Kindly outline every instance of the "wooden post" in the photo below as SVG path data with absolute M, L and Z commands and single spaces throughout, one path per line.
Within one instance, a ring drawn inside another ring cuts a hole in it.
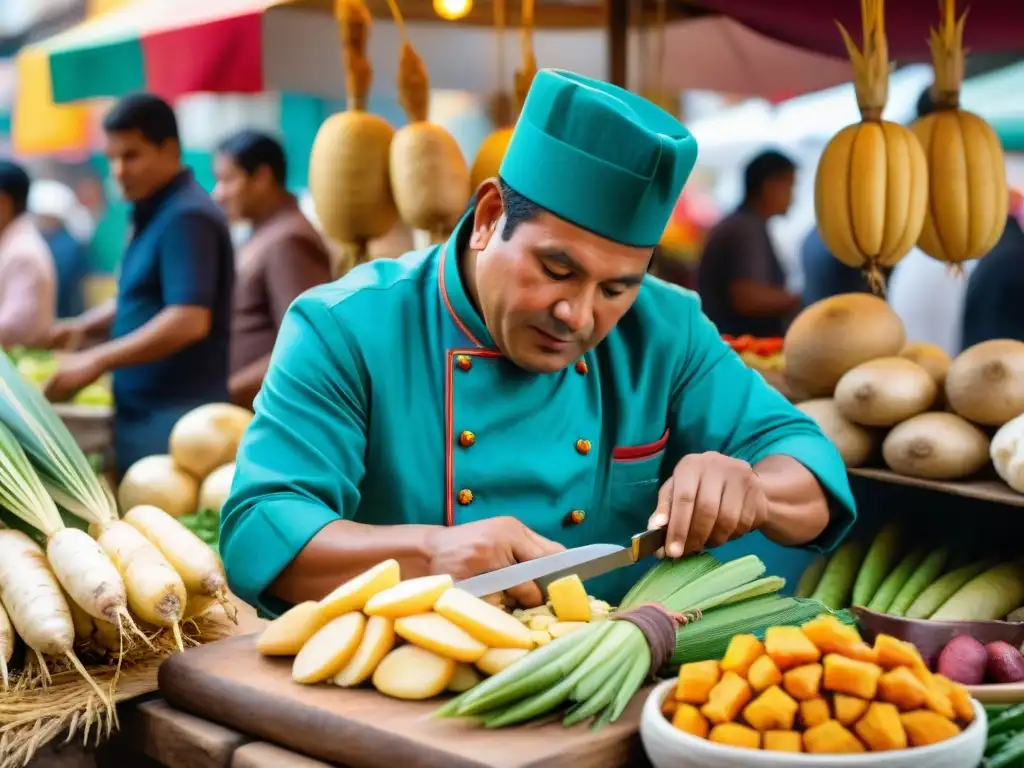
M 607 18 L 607 30 L 609 65 L 608 79 L 611 83 L 625 88 L 627 75 L 628 36 L 628 22 L 629 16 L 628 7 L 630 0 L 606 0 Z

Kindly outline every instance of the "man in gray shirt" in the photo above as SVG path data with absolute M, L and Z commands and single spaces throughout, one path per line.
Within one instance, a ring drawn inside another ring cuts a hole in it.
M 759 337 L 776 337 L 784 335 L 788 321 L 801 304 L 800 297 L 785 290 L 785 276 L 769 237 L 767 222 L 771 217 L 785 214 L 792 200 L 796 166 L 791 159 L 776 151 L 766 151 L 751 160 L 744 170 L 745 195 L 743 202 L 737 210 L 724 218 L 710 232 L 701 257 L 698 275 L 698 289 L 706 315 L 716 324 L 720 333 L 736 336 L 747 334 Z

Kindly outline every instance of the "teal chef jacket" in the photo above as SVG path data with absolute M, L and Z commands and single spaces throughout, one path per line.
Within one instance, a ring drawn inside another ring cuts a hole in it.
M 297 299 L 286 314 L 255 409 L 256 415 L 240 446 L 233 489 L 222 512 L 221 550 L 231 588 L 240 598 L 272 614 L 287 608 L 266 590 L 320 528 L 337 519 L 384 525 L 409 524 L 454 525 L 511 514 L 540 534 L 570 547 L 599 542 L 626 544 L 633 534 L 643 531 L 656 505 L 658 488 L 685 454 L 714 451 L 755 463 L 772 454 L 790 455 L 812 470 L 832 499 L 831 524 L 807 550 L 829 550 L 843 538 L 856 514 L 842 459 L 817 426 L 733 354 L 701 311 L 697 295 L 649 276 L 631 308 L 603 342 L 563 371 L 539 375 L 517 368 L 496 349 L 461 280 L 457 259 L 469 234 L 470 216 L 446 244 L 359 266 L 336 282 L 314 288 Z M 808 555 L 793 568 L 783 569 L 788 552 L 755 533 L 718 550 L 726 558 L 753 551 L 767 561 L 770 572 L 795 578 Z M 588 592 L 616 602 L 650 562 L 588 581 Z

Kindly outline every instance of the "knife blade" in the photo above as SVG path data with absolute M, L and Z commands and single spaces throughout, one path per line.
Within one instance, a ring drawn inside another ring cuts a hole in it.
M 537 583 L 546 598 L 546 586 L 558 578 L 575 573 L 584 581 L 620 568 L 631 565 L 653 554 L 665 544 L 666 530 L 661 528 L 633 536 L 628 547 L 609 544 L 594 544 L 576 548 L 499 569 L 457 582 L 455 586 L 479 597 L 498 593 L 531 581 Z

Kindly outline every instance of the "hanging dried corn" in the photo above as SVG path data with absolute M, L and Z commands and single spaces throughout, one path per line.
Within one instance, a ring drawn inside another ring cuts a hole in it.
M 341 247 L 343 260 L 348 267 L 367 260 L 367 241 L 383 236 L 393 228 L 398 218 L 391 191 L 389 172 L 389 152 L 394 130 L 384 119 L 365 111 L 373 73 L 366 52 L 371 22 L 370 14 L 361 0 L 335 0 L 335 13 L 339 27 L 346 74 L 347 109 L 328 118 L 320 127 L 311 150 L 309 176 L 309 185 L 317 216 L 323 229 Z
M 471 187 L 475 191 L 484 180 L 497 176 L 513 132 L 513 126 L 504 126 L 489 135 L 479 146 L 471 171 Z M 533 46 L 534 0 L 523 0 L 521 37 L 522 55 L 522 68 L 515 72 L 515 116 L 518 116 L 537 70 Z M 505 0 L 495 0 L 495 22 L 501 41 L 505 24 Z M 499 45 L 499 74 L 504 72 L 504 47 Z
M 957 265 L 984 255 L 1000 240 L 1007 220 L 1009 199 L 1003 150 L 999 138 L 990 125 L 977 115 L 959 108 L 959 96 L 964 73 L 963 32 L 966 12 L 956 19 L 955 0 L 939 0 L 941 18 L 938 27 L 930 30 L 930 43 L 935 74 L 933 90 L 934 112 L 918 119 L 911 127 L 924 149 L 929 175 L 929 204 L 918 246 L 935 259 Z
M 818 165 L 815 181 L 815 209 L 818 227 L 825 245 L 838 260 L 849 266 L 865 269 L 874 291 L 882 292 L 884 284 L 879 267 L 893 266 L 908 253 L 920 235 L 927 207 L 927 169 L 921 145 L 907 127 L 881 119 L 888 95 L 889 63 L 884 23 L 884 0 L 861 0 L 863 48 L 858 48 L 842 25 L 838 25 L 852 63 L 856 96 L 862 119 L 859 123 L 844 128 L 826 146 Z
M 401 45 L 397 80 L 399 100 L 409 120 L 408 124 L 399 129 L 391 142 L 389 167 L 392 192 L 401 219 L 414 230 L 424 232 L 431 243 L 444 242 L 465 210 L 470 196 L 470 172 L 460 148 L 453 136 L 442 126 L 428 121 L 430 80 L 423 62 L 408 39 L 403 19 L 396 0 L 387 0 L 401 38 Z

